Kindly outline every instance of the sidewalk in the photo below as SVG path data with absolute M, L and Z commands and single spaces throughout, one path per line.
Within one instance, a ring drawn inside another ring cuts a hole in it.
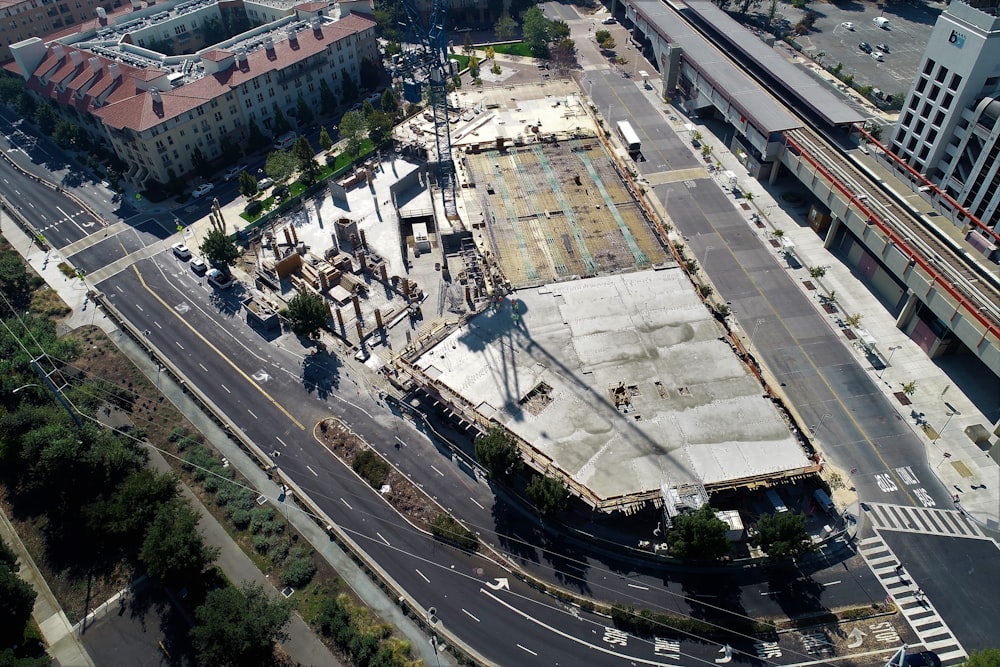
M 839 334 L 841 329 L 836 320 L 855 314 L 863 315 L 861 327 L 875 339 L 884 364 L 891 351 L 891 362 L 886 368 L 876 367 L 855 347 L 854 354 L 899 414 L 923 443 L 926 460 L 945 487 L 959 498 L 954 507 L 965 512 L 983 526 L 993 531 L 1000 531 L 1000 465 L 964 434 L 965 427 L 980 424 L 991 430 L 993 425 L 950 377 L 913 341 L 897 328 L 895 318 L 866 287 L 855 278 L 850 269 L 824 247 L 824 240 L 811 230 L 803 216 L 799 220 L 776 204 L 777 189 L 750 177 L 736 156 L 704 125 L 697 126 L 704 136 L 702 143 L 713 147 L 713 158 L 738 176 L 741 190 L 752 193 L 751 205 L 766 223 L 766 229 L 757 229 L 748 216 L 747 227 L 765 243 L 775 229 L 782 229 L 802 267 L 789 270 L 804 292 L 808 294 L 830 327 Z M 826 267 L 826 274 L 817 281 L 822 287 L 814 292 L 806 292 L 802 281 L 810 278 L 808 267 Z M 894 395 L 904 383 L 917 381 L 917 391 L 908 399 L 913 403 L 904 407 Z M 836 291 L 838 313 L 828 314 L 821 310 L 819 296 Z M 692 120 L 679 115 L 674 129 L 678 130 Z M 925 422 L 931 427 L 931 435 L 919 426 Z M 834 461 L 847 471 L 851 465 Z M 649 94 L 660 97 L 655 89 Z

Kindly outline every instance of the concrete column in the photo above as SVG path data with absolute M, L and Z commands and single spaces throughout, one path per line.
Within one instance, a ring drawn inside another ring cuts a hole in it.
M 896 327 L 905 331 L 907 326 L 912 318 L 919 302 L 919 298 L 912 290 L 908 290 L 907 299 L 899 315 L 896 320 Z
M 361 243 L 363 248 L 368 249 L 365 231 L 361 230 L 359 231 Z
M 294 226 L 295 225 L 289 225 L 288 229 L 289 229 L 293 240 L 296 246 L 298 243 L 297 233 Z
M 375 309 L 375 312 L 374 312 L 377 325 L 378 328 L 381 329 L 383 328 L 383 324 L 382 317 L 380 309 Z
M 367 259 L 366 252 L 362 251 L 358 254 L 361 271 L 363 273 L 368 270 Z
M 352 300 L 354 308 L 356 315 L 356 317 L 360 319 L 362 316 L 359 298 L 356 294 L 352 296 Z
M 291 236 L 288 227 L 284 227 L 283 232 L 284 236 L 286 245 L 293 245 Z
M 833 243 L 835 237 L 841 225 L 840 217 L 832 216 L 832 220 L 825 239 L 824 240 L 824 248 L 829 250 Z
M 339 307 L 335 309 L 336 314 L 336 318 L 340 329 L 343 333 L 345 327 L 342 312 Z
M 779 175 L 782 164 L 779 160 L 775 160 L 772 164 L 771 172 L 768 178 L 768 182 L 770 185 L 774 185 Z
M 384 263 L 379 265 L 380 272 L 382 283 L 387 283 L 388 282 L 386 265 Z
M 363 340 L 364 335 L 363 328 L 361 322 L 357 321 L 356 322 L 356 329 L 358 334 L 359 340 L 359 345 Z

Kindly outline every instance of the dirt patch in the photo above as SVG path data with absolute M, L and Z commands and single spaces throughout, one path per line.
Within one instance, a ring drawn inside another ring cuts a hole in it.
M 850 329 L 844 329 L 843 331 L 844 335 L 848 340 L 852 340 L 852 341 L 857 339 L 857 335 Z
M 389 471 L 381 492 L 383 496 L 392 506 L 412 523 L 423 530 L 430 532 L 431 521 L 442 511 L 421 489 L 390 465 Z M 349 467 L 358 453 L 367 449 L 373 449 L 365 441 L 337 418 L 329 418 L 318 423 L 314 428 L 314 437 L 339 459 Z
M 911 401 L 904 392 L 894 392 L 894 395 L 901 404 L 902 405 L 910 405 Z

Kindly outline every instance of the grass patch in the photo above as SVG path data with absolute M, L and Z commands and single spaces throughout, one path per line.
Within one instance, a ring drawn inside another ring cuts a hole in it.
M 59 263 L 57 267 L 66 277 L 71 278 L 76 278 L 77 276 L 76 271 L 67 263 L 63 261 Z
M 517 43 L 501 44 L 496 44 L 492 45 L 495 53 L 518 56 L 531 57 L 533 56 L 530 46 L 523 42 L 515 42 Z
M 468 66 L 470 61 L 470 57 L 465 55 L 455 54 L 451 54 L 448 59 L 458 62 L 460 66 L 459 69 L 462 70 L 466 69 Z
M 47 287 L 38 289 L 32 293 L 30 308 L 30 313 L 42 316 L 55 317 L 59 317 L 69 314 L 72 309 L 66 305 L 57 292 Z M 88 307 L 97 307 L 92 304 Z

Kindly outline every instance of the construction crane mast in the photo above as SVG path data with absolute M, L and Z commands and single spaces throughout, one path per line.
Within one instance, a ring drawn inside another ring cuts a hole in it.
M 438 185 L 442 194 L 445 215 L 450 217 L 456 215 L 455 169 L 453 163 L 447 100 L 448 85 L 458 65 L 447 58 L 447 40 L 445 22 L 448 0 L 432 0 L 430 13 L 426 25 L 415 0 L 402 0 L 401 4 L 405 14 L 405 24 L 400 25 L 401 32 L 407 35 L 407 44 L 404 48 L 403 58 L 407 65 L 404 80 L 404 99 L 415 104 L 422 101 L 424 84 L 428 90 L 429 107 L 433 116 L 435 149 L 437 162 Z

